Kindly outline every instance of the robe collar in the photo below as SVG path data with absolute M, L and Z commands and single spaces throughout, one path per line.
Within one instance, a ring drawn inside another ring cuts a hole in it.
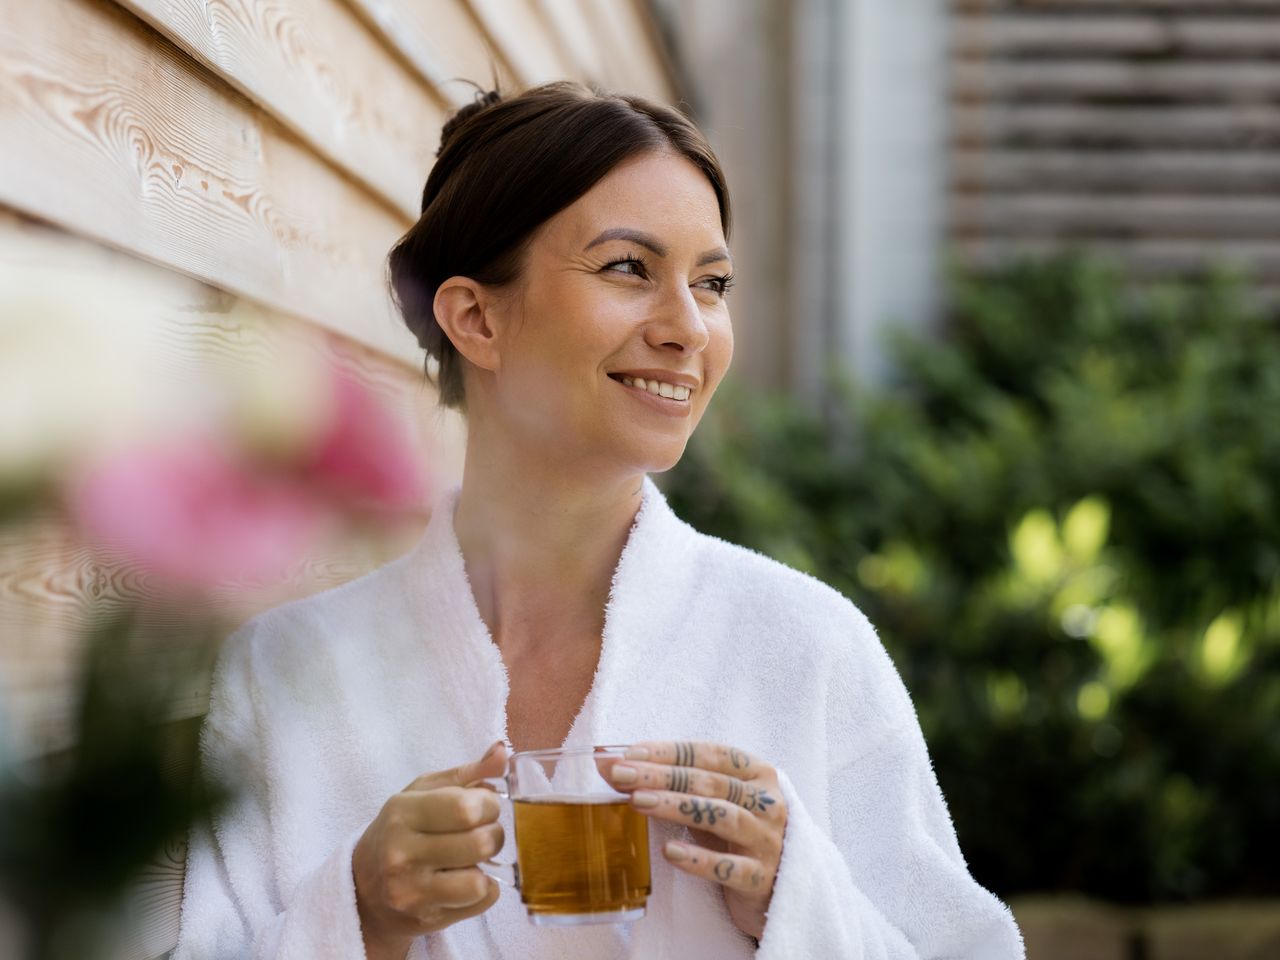
M 674 514 L 658 486 L 645 474 L 641 501 L 613 575 L 606 604 L 600 657 L 590 690 L 570 729 L 566 744 L 601 743 L 622 734 L 614 704 L 636 678 L 653 674 L 654 659 L 678 642 L 688 606 L 696 532 Z M 455 708 L 459 722 L 480 749 L 497 737 L 507 739 L 506 718 L 509 678 L 499 650 L 480 615 L 467 574 L 453 521 L 462 486 L 456 484 L 444 493 L 433 510 L 425 534 L 411 556 L 409 592 L 419 599 L 417 612 L 430 658 L 458 688 Z

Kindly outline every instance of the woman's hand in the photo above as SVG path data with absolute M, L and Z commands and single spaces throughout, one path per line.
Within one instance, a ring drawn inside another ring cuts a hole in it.
M 499 741 L 480 760 L 445 771 L 423 775 L 388 800 L 355 847 L 352 864 L 363 936 L 369 960 L 402 959 L 415 936 L 436 931 L 486 911 L 499 896 L 499 885 L 474 865 L 495 855 L 504 845 L 504 830 L 497 821 L 500 809 L 496 793 L 483 787 L 466 787 L 481 778 L 501 776 L 507 760 L 505 747 Z
M 736 748 L 719 744 L 681 741 L 637 743 L 628 750 L 625 761 L 611 765 L 609 779 L 620 791 L 631 792 L 633 806 L 642 813 L 691 828 L 698 845 L 668 843 L 663 851 L 666 859 L 679 869 L 721 885 L 733 922 L 742 932 L 757 939 L 761 937 L 781 855 L 787 814 L 774 767 Z

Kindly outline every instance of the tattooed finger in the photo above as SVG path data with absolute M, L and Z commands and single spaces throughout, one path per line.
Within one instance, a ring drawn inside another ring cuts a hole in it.
M 631 795 L 633 807 L 645 815 L 710 833 L 756 855 L 762 855 L 777 845 L 771 838 L 776 829 L 759 818 L 724 800 L 659 790 L 638 790 Z
M 776 771 L 767 763 L 736 747 L 710 742 L 676 741 L 653 741 L 633 744 L 628 750 L 626 756 L 628 760 L 647 761 L 684 767 L 696 767 L 745 781 L 754 780 L 776 781 Z
M 758 860 L 748 857 L 713 851 L 699 846 L 671 841 L 664 846 L 663 852 L 667 860 L 684 872 L 716 882 L 726 887 L 765 898 L 771 893 L 774 874 Z
M 778 802 L 768 789 L 750 784 L 745 784 L 741 781 L 734 779 L 730 779 L 728 784 L 726 797 L 730 803 L 736 804 L 749 812 L 758 813 L 766 817 L 770 815 L 772 807 Z

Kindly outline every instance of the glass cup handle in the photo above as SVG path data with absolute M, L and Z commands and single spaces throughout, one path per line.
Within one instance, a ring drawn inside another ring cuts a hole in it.
M 520 886 L 519 881 L 519 868 L 517 863 L 501 861 L 492 858 L 475 864 L 482 872 L 503 884 L 518 890 Z M 475 781 L 467 786 L 484 786 L 491 789 L 506 802 L 510 804 L 510 795 L 507 781 L 505 777 L 485 778 Z

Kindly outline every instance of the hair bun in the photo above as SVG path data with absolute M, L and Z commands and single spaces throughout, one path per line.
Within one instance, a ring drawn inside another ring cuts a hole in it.
M 502 96 L 498 89 L 487 91 L 477 91 L 474 101 L 455 112 L 442 128 L 440 144 L 436 153 L 437 159 L 456 130 L 474 116 L 501 100 Z

